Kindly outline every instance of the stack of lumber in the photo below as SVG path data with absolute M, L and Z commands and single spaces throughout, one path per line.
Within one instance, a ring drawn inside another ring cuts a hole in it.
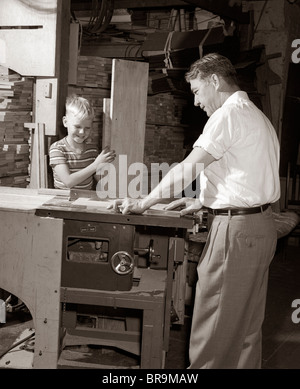
M 0 66 L 0 186 L 6 186 L 27 187 L 29 178 L 30 156 L 29 138 L 30 136 L 29 131 L 24 127 L 24 123 L 32 122 L 33 90 L 33 79 L 22 77 L 18 74 L 7 68 Z
M 108 58 L 95 57 L 91 56 L 80 56 L 78 60 L 77 75 L 77 86 L 82 86 L 86 87 L 110 89 L 111 82 L 112 64 L 112 60 Z
M 190 89 L 189 85 L 185 80 L 184 76 L 186 70 L 178 69 L 161 69 L 163 70 L 151 71 L 149 73 L 148 94 L 151 95 L 160 93 L 164 93 L 185 94 L 190 94 Z

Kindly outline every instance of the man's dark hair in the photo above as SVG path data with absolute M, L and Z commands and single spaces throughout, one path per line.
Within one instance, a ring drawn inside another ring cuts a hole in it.
M 206 79 L 213 74 L 215 74 L 225 79 L 228 83 L 233 84 L 238 84 L 236 71 L 234 67 L 229 59 L 217 53 L 209 53 L 193 63 L 188 71 L 185 75 L 185 79 L 188 83 L 192 80 L 197 78 L 205 80 Z

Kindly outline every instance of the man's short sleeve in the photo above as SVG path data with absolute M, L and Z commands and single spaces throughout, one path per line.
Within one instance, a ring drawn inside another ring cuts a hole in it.
M 209 119 L 206 124 L 204 128 L 203 132 L 195 142 L 193 147 L 201 147 L 210 154 L 216 159 L 220 159 L 236 140 L 239 135 L 238 127 L 233 132 L 233 117 L 232 119 L 233 112 L 216 111 Z

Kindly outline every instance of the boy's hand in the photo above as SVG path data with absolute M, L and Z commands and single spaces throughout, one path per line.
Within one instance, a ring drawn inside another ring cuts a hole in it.
M 105 164 L 113 162 L 115 160 L 116 156 L 115 150 L 110 150 L 108 146 L 106 146 L 101 152 L 95 160 L 94 162 L 97 170 L 101 169 Z
M 111 150 L 110 151 L 109 146 L 106 146 L 101 152 L 97 159 L 99 158 L 99 163 L 106 163 L 113 162 L 116 157 L 116 155 L 115 150 Z

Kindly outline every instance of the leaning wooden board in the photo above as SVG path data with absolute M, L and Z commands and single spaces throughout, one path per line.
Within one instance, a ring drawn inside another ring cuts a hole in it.
M 126 156 L 128 168 L 132 163 L 142 162 L 143 164 L 147 101 L 148 81 L 148 71 L 149 65 L 146 63 L 118 59 L 114 59 L 112 65 L 111 99 L 108 101 L 109 106 L 104 101 L 103 136 L 102 146 L 109 145 L 117 152 L 117 157 L 114 163 L 118 178 L 120 156 Z M 117 190 L 116 197 L 124 197 L 128 195 L 127 193 L 119 193 L 119 179 L 116 180 Z M 121 190 L 126 190 L 123 186 Z M 114 197 L 112 193 L 110 197 Z

